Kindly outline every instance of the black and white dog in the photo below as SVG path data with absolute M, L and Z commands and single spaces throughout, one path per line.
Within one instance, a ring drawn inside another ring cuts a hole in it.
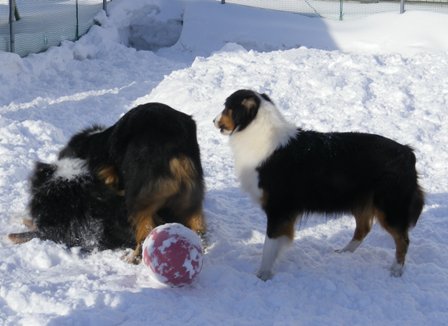
M 402 274 L 409 242 L 408 232 L 417 222 L 424 204 L 424 195 L 419 185 L 415 167 L 416 159 L 411 148 L 378 135 L 362 133 L 321 133 L 314 131 L 305 131 L 286 121 L 269 97 L 251 90 L 238 90 L 226 99 L 224 110 L 214 119 L 214 123 L 221 133 L 230 137 L 229 142 L 234 155 L 236 173 L 240 180 L 242 188 L 250 194 L 254 200 L 260 204 L 267 216 L 267 228 L 262 260 L 258 275 L 263 280 L 271 279 L 273 265 L 281 249 L 293 239 L 295 221 L 305 214 L 313 212 L 328 214 L 352 213 L 356 221 L 356 228 L 352 239 L 341 251 L 355 251 L 370 230 L 374 219 L 378 220 L 384 229 L 392 235 L 396 246 L 395 260 L 391 268 L 391 274 L 398 277 Z
M 30 200 L 28 206 L 30 218 L 23 221 L 31 230 L 27 232 L 9 234 L 9 238 L 15 243 L 22 243 L 37 238 L 65 244 L 69 247 L 78 246 L 86 250 L 99 249 L 129 248 L 135 246 L 135 240 L 133 231 L 127 219 L 124 197 L 118 194 L 101 180 L 90 173 L 84 160 L 77 158 L 61 158 L 52 163 L 36 162 L 30 178 Z M 92 127 L 91 131 L 97 129 Z

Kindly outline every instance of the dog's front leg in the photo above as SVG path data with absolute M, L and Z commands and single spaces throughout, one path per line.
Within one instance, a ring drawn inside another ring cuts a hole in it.
M 262 258 L 261 265 L 257 274 L 257 277 L 264 281 L 272 278 L 273 274 L 272 270 L 275 261 L 278 256 L 284 247 L 285 248 L 292 240 L 287 236 L 283 235 L 279 237 L 275 238 L 271 238 L 266 234 L 263 250 L 263 254 Z
M 267 230 L 264 243 L 262 260 L 260 268 L 257 275 L 261 280 L 265 281 L 273 277 L 272 269 L 275 261 L 284 248 L 288 246 L 292 241 L 294 237 L 294 232 L 296 217 L 290 217 L 294 215 L 288 215 L 283 218 L 276 216 L 267 209 L 266 208 L 268 222 L 267 225 Z

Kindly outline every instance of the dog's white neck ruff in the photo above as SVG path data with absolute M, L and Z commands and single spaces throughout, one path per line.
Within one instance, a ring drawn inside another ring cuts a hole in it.
M 261 200 L 262 193 L 258 185 L 258 175 L 256 168 L 272 154 L 276 149 L 286 145 L 291 138 L 295 137 L 297 130 L 296 126 L 286 121 L 274 104 L 260 97 L 261 102 L 256 116 L 252 122 L 243 130 L 234 132 L 230 137 L 229 142 L 234 155 L 235 169 L 237 175 L 241 183 L 241 187 L 250 194 L 257 203 Z

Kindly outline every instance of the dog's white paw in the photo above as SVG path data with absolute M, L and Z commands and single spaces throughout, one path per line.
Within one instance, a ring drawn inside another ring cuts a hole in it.
M 340 253 L 346 252 L 350 252 L 352 253 L 358 248 L 362 241 L 356 240 L 351 240 L 344 248 L 335 250 L 335 252 Z
M 394 262 L 390 268 L 390 272 L 391 276 L 398 277 L 402 276 L 404 269 L 404 264 L 401 264 L 395 261 Z
M 273 277 L 273 273 L 272 272 L 268 270 L 269 271 L 264 271 L 260 270 L 259 272 L 258 270 L 257 277 L 260 279 L 264 281 L 266 281 L 272 278 Z
M 123 255 L 121 257 L 122 260 L 127 263 L 137 265 L 141 262 L 141 255 L 138 255 L 135 251 L 131 251 L 131 252 L 126 253 Z

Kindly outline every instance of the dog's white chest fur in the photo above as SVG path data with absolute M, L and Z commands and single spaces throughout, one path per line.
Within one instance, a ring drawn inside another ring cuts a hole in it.
M 257 203 L 261 201 L 262 192 L 258 185 L 259 181 L 258 173 L 256 169 L 264 161 L 278 148 L 287 144 L 290 139 L 295 136 L 297 131 L 295 126 L 289 123 L 285 120 L 271 103 L 265 101 L 261 105 L 255 118 L 244 130 L 236 132 L 230 137 L 230 145 L 234 155 L 235 167 L 236 174 L 240 181 L 242 189 L 248 192 Z

